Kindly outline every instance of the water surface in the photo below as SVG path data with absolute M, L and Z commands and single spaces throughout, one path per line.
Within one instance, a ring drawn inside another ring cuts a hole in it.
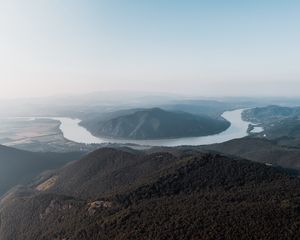
M 226 130 L 218 134 L 208 136 L 200 137 L 192 137 L 172 139 L 150 140 L 134 140 L 112 139 L 102 138 L 93 136 L 92 134 L 83 127 L 79 125 L 80 121 L 79 119 L 74 119 L 62 117 L 58 118 L 50 118 L 61 122 L 60 128 L 63 133 L 65 138 L 72 141 L 82 143 L 88 144 L 95 143 L 119 143 L 126 144 L 130 143 L 142 145 L 157 146 L 167 146 L 194 145 L 204 145 L 209 144 L 220 143 L 234 139 L 242 138 L 248 135 L 247 130 L 250 123 L 242 120 L 241 114 L 244 109 L 238 109 L 240 110 L 226 111 L 221 116 L 231 123 L 231 126 Z M 254 132 L 255 132 L 262 129 L 255 129 Z

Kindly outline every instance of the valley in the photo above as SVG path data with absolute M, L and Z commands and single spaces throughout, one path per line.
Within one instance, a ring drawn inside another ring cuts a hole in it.
M 32 119 L 28 118 L 22 119 L 14 119 L 23 127 L 16 128 L 16 122 L 12 121 L 7 125 L 2 125 L 6 128 L 15 129 L 15 133 L 9 132 L 11 133 L 0 134 L 5 139 L 5 135 L 15 136 L 16 140 L 14 141 L 3 142 L 3 144 L 27 150 L 38 151 L 73 151 L 77 150 L 84 151 L 89 151 L 108 144 L 136 145 L 151 146 L 169 146 L 192 145 L 198 145 L 218 143 L 227 141 L 232 139 L 245 137 L 249 134 L 248 127 L 249 123 L 242 120 L 241 116 L 243 109 L 239 109 L 237 110 L 227 111 L 219 116 L 227 121 L 228 128 L 220 133 L 201 137 L 182 137 L 166 139 L 146 140 L 122 139 L 115 138 L 95 137 L 81 125 L 81 120 L 62 117 L 46 118 L 38 118 Z M 36 132 L 40 135 L 32 136 L 27 133 L 28 129 Z M 18 138 L 20 134 L 24 134 L 24 138 Z M 41 121 L 45 125 L 40 125 Z
M 300 240 L 300 31 L 300 1 L 270 1 L 198 1 L 194 0 L 152 1 L 123 0 L 61 1 L 14 0 L 0 2 L 0 240 Z
M 66 139 L 60 129 L 60 122 L 56 120 L 32 117 L 11 117 L 9 118 L 0 118 L 0 144 L 24 150 L 38 152 L 63 152 L 82 151 L 84 152 L 89 151 L 95 148 Z
M 221 234 L 226 239 L 248 239 L 249 235 L 256 239 L 273 239 L 277 236 L 295 240 L 300 236 L 298 231 L 300 199 L 299 185 L 300 157 L 300 147 L 294 125 L 297 115 L 282 116 L 282 112 L 276 110 L 270 119 L 256 113 L 257 108 L 229 108 L 214 116 L 217 121 L 211 123 L 225 123 L 229 126 L 219 132 L 204 136 L 183 137 L 160 139 L 129 139 L 96 137 L 84 127 L 88 120 L 102 119 L 139 124 L 125 119 L 137 116 L 147 119 L 148 111 L 135 109 L 93 114 L 88 112 L 80 114 L 81 120 L 77 117 L 20 117 L 1 119 L 2 127 L 0 133 L 1 142 L 9 147 L 0 145 L 0 177 L 0 240 L 20 239 L 24 240 L 39 239 L 43 240 L 50 239 L 98 240 L 119 239 L 216 239 Z M 207 119 L 211 122 L 212 116 L 187 114 L 181 111 L 175 113 L 149 108 L 151 119 L 153 113 L 164 116 L 171 116 L 166 123 L 179 116 L 183 127 L 186 119 Z M 270 111 L 268 107 L 260 107 L 259 112 Z M 172 130 L 182 126 L 169 124 Z M 295 112 L 290 106 L 286 112 Z M 295 222 L 292 227 L 290 221 Z

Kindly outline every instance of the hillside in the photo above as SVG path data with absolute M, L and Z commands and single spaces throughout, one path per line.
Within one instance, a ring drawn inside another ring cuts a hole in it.
M 300 146 L 300 111 L 300 107 L 286 107 L 271 105 L 271 106 L 249 109 L 243 112 L 243 117 L 245 120 L 257 123 L 262 127 L 263 127 L 264 131 L 255 136 L 262 138 L 266 138 L 270 140 L 274 140 L 281 145 L 291 146 L 296 147 Z
M 133 112 L 103 121 L 101 121 L 94 119 L 80 123 L 95 135 L 103 137 L 127 139 L 153 139 L 176 138 L 182 137 L 203 136 L 219 133 L 227 129 L 231 124 L 223 119 L 217 119 L 202 115 L 195 115 L 183 112 L 176 112 L 166 111 L 158 108 L 138 110 Z
M 94 152 L 79 161 L 73 163 L 60 171 L 54 184 L 50 190 L 56 193 L 65 194 L 76 197 L 83 198 L 94 198 L 101 197 L 108 192 L 118 192 L 127 190 L 127 188 L 136 182 L 145 181 L 156 171 L 159 171 L 174 162 L 176 158 L 174 156 L 167 153 L 162 153 L 147 155 L 142 152 L 130 150 L 124 151 L 125 150 L 107 149 L 103 148 Z
M 78 152 L 68 153 L 36 153 L 19 150 L 13 148 L 7 147 L 0 145 L 0 196 L 14 186 L 20 184 L 24 184 L 28 183 L 31 179 L 44 171 L 54 169 L 61 167 L 71 160 L 79 159 L 83 154 Z
M 284 170 L 244 160 L 187 149 L 177 148 L 151 153 L 128 150 L 101 149 L 63 168 L 51 177 L 52 183 L 49 188 L 38 191 L 33 188 L 12 193 L 0 204 L 0 240 L 59 239 L 86 240 L 117 239 L 221 239 L 296 239 L 300 238 L 300 179 L 290 176 Z M 78 173 L 76 181 L 72 175 Z M 104 179 L 109 179 L 103 184 Z M 39 189 L 40 185 L 34 187 Z
M 281 120 L 288 118 L 291 118 L 300 116 L 300 107 L 286 107 L 274 105 L 269 105 L 271 106 L 263 107 L 258 107 L 246 110 L 243 113 L 243 118 L 247 120 L 248 121 L 255 123 L 264 123 L 264 124 Z
M 250 160 L 266 164 L 270 164 L 275 166 L 279 166 L 300 171 L 300 158 L 299 160 L 300 152 L 300 148 L 296 147 L 284 146 L 275 141 L 268 140 L 263 138 L 253 138 L 250 137 L 241 139 L 236 139 L 223 143 L 197 147 L 201 149 L 212 150 L 219 152 L 236 156 Z M 278 141 L 281 142 L 281 140 Z

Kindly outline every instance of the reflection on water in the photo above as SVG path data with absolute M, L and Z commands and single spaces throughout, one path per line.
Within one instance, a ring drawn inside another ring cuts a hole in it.
M 51 118 L 61 122 L 60 128 L 63 133 L 65 138 L 72 141 L 76 142 L 89 144 L 94 143 L 130 143 L 143 145 L 158 146 L 168 146 L 193 145 L 201 145 L 217 143 L 228 141 L 233 139 L 240 138 L 247 136 L 247 131 L 249 123 L 242 120 L 241 115 L 243 109 L 238 109 L 240 110 L 227 111 L 222 114 L 222 117 L 231 122 L 231 126 L 226 130 L 218 134 L 202 137 L 193 137 L 173 139 L 149 140 L 127 140 L 111 139 L 99 138 L 94 136 L 88 131 L 83 127 L 79 125 L 80 119 L 62 118 Z

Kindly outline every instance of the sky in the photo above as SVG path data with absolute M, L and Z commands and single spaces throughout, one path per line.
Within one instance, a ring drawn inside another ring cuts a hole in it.
M 300 1 L 292 0 L 175 0 L 11 0 L 0 0 L 0 98 L 35 97 L 68 94 L 80 94 L 98 91 L 135 91 L 160 92 L 202 96 L 300 96 Z

